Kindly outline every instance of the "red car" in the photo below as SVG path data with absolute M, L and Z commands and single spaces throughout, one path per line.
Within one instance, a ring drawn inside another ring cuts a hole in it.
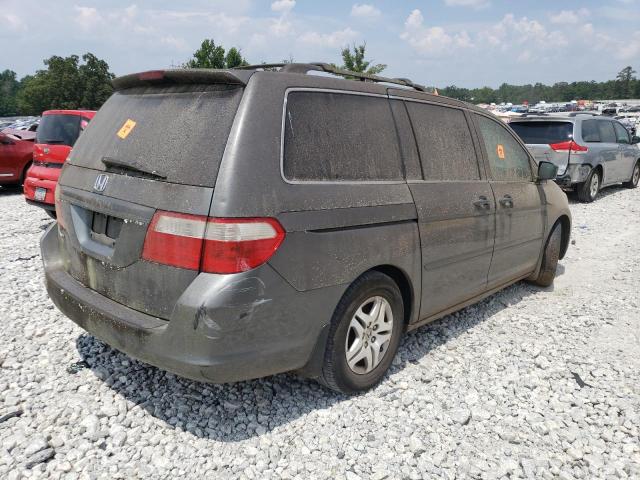
M 84 130 L 96 112 L 84 110 L 51 110 L 43 112 L 37 132 L 35 146 L 33 152 L 33 163 L 24 181 L 24 193 L 27 202 L 44 208 L 51 216 L 55 216 L 55 209 L 54 196 L 58 178 L 62 167 L 80 133 Z
M 35 131 L 21 130 L 5 129 L 0 132 L 0 184 L 21 184 L 25 179 L 27 171 L 33 158 L 34 142 L 36 135 Z

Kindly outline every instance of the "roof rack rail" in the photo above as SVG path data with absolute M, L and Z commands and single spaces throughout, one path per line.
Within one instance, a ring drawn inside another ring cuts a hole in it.
M 390 78 L 358 72 L 355 72 L 339 68 L 327 63 L 317 62 L 309 63 L 275 63 L 234 67 L 234 69 L 246 70 L 269 69 L 274 69 L 279 68 L 282 72 L 307 74 L 310 71 L 319 71 L 345 77 L 349 77 L 363 81 L 367 81 L 381 83 L 386 83 L 408 87 L 422 92 L 426 92 L 426 87 L 422 85 L 417 84 L 406 78 Z

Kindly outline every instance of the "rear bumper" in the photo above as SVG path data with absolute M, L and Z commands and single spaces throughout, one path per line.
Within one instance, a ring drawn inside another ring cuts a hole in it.
M 585 182 L 592 168 L 591 164 L 569 164 L 566 173 L 555 178 L 555 182 L 562 188 L 572 188 L 576 184 Z
M 35 202 L 39 206 L 44 206 L 43 204 L 54 206 L 55 204 L 55 191 L 61 170 L 60 168 L 52 168 L 34 165 L 28 170 L 24 183 L 24 192 L 26 199 Z M 35 192 L 36 188 L 45 188 L 47 191 L 44 201 L 35 201 Z
M 168 322 L 126 307 L 80 284 L 64 270 L 58 246 L 57 222 L 46 232 L 41 241 L 47 290 L 53 302 L 63 313 L 89 333 L 130 356 L 168 371 L 199 381 L 222 383 L 256 378 L 292 370 L 302 370 L 309 376 L 317 375 L 318 356 L 323 353 L 327 327 L 334 309 L 345 287 L 332 287 L 299 293 L 287 283 L 268 265 L 238 275 L 222 275 L 200 274 L 180 298 Z

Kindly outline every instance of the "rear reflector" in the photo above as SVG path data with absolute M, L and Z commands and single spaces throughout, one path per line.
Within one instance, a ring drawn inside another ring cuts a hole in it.
M 570 151 L 573 153 L 583 153 L 588 151 L 588 147 L 583 146 L 578 144 L 572 140 L 551 144 L 549 145 L 553 150 L 558 152 L 563 151 Z
M 274 218 L 213 218 L 162 211 L 158 211 L 154 216 L 146 234 L 142 257 L 146 260 L 182 268 L 214 273 L 236 273 L 252 269 L 266 262 L 278 248 L 284 239 L 285 233 L 282 227 Z

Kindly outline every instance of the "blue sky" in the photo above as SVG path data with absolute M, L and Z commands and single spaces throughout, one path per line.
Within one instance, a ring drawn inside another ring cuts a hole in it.
M 12 69 L 22 76 L 42 67 L 42 59 L 54 55 L 80 54 L 89 51 L 106 60 L 114 73 L 120 74 L 181 64 L 188 59 L 204 38 L 213 38 L 222 45 L 239 47 L 247 59 L 255 63 L 277 61 L 292 57 L 297 61 L 326 61 L 339 63 L 340 46 L 366 41 L 368 55 L 376 62 L 388 64 L 386 75 L 410 78 L 426 85 L 497 86 L 502 82 L 523 83 L 611 79 L 624 66 L 631 65 L 640 72 L 640 0 L 540 0 L 536 1 L 506 0 L 360 0 L 356 1 L 270 0 L 98 1 L 84 0 L 0 0 L 0 70 Z

